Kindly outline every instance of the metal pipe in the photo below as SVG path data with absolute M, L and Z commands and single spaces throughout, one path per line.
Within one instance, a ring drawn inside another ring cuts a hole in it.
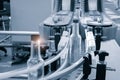
M 18 45 L 8 44 L 0 44 L 0 47 L 17 47 Z M 18 46 L 21 47 L 30 47 L 30 45 L 20 45 Z
M 63 76 L 67 75 L 72 72 L 77 68 L 81 66 L 83 64 L 84 60 L 85 59 L 81 58 L 79 60 L 70 66 L 58 72 L 54 75 L 51 75 L 44 78 L 46 80 L 55 80 Z M 39 80 L 40 80 L 40 79 L 39 78 Z
M 84 61 L 83 57 L 81 58 L 76 62 L 70 66 L 60 71 L 56 72 L 57 73 L 53 75 L 53 74 L 50 75 L 45 77 L 45 80 L 55 80 L 62 77 L 63 76 L 68 75 L 69 74 L 82 65 Z M 84 74 L 80 73 L 82 74 L 77 78 L 78 79 L 76 80 L 81 79 L 81 76 Z M 84 55 L 87 56 L 88 56 L 88 54 Z M 39 80 L 40 80 L 40 79 L 39 78 Z
M 77 61 L 77 62 L 70 66 L 65 69 L 64 69 L 61 71 L 57 72 L 57 74 L 55 75 L 50 75 L 52 76 L 45 77 L 45 80 L 54 79 L 60 78 L 60 77 L 68 74 L 73 71 L 78 67 L 82 65 L 84 60 L 82 57 L 81 59 Z M 1 73 L 0 74 L 0 79 L 4 79 L 15 76 L 21 74 L 30 72 L 35 70 L 39 68 L 40 65 L 38 65 L 40 64 L 36 65 L 29 69 L 25 68 L 21 70 L 15 70 L 7 72 Z
M 81 79 L 83 75 L 82 71 L 81 73 L 77 78 L 76 80 L 81 80 Z
M 0 43 L 4 42 L 4 41 L 12 36 L 9 35 L 4 38 L 0 40 Z
M 35 31 L 0 31 L 0 35 L 29 35 L 27 36 L 32 35 L 39 35 L 39 32 Z
M 13 45 L 11 44 L 0 44 L 0 47 L 13 47 Z
M 68 48 L 68 42 L 67 42 L 65 47 L 58 55 L 53 58 L 49 60 L 49 58 L 45 63 L 45 65 L 47 65 L 53 62 L 59 58 L 59 57 L 65 53 Z
M 68 66 L 68 53 L 66 53 L 66 57 L 64 62 L 56 72 L 57 72 L 63 69 Z M 56 73 L 55 72 L 55 74 L 56 74 Z
M 25 36 L 28 35 L 26 36 L 36 35 L 40 35 L 40 33 L 36 31 L 0 31 L 0 35 L 21 35 Z M 49 39 L 54 39 L 54 36 L 49 36 Z M 0 42 L 1 42 L 1 41 L 0 40 Z
M 50 76 L 56 75 L 58 71 L 60 71 L 64 69 L 68 66 L 68 48 L 66 52 L 67 53 L 64 53 L 63 52 L 63 56 L 65 54 L 66 55 L 65 61 L 63 63 L 60 67 L 60 68 L 55 71 L 54 73 L 50 74 Z

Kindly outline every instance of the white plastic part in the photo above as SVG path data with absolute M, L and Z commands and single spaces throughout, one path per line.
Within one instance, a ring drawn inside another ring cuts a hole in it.
M 88 31 L 88 33 L 86 30 L 86 51 L 88 52 L 95 51 L 96 47 L 95 43 L 95 39 L 92 31 Z
M 67 42 L 69 39 L 69 32 L 65 31 L 64 30 L 60 40 L 58 44 L 58 50 L 62 50 L 65 46 Z

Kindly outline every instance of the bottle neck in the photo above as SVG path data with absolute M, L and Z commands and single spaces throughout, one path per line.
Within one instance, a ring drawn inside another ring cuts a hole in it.
M 40 43 L 38 42 L 32 41 L 31 44 L 31 53 L 30 58 L 32 58 L 41 59 L 42 61 L 42 58 L 40 52 L 41 54 L 40 49 Z
M 80 8 L 76 7 L 78 8 L 75 9 L 74 16 L 78 17 L 79 20 L 80 16 Z
M 73 34 L 79 35 L 79 18 L 80 18 L 79 14 L 80 16 L 79 12 L 79 8 L 76 8 L 74 14 L 73 21 L 73 25 L 72 30 Z
M 79 35 L 79 23 L 73 23 L 74 25 L 72 27 L 72 35 Z

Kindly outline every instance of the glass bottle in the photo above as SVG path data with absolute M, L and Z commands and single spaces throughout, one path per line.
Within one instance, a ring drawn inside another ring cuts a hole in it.
M 32 41 L 31 44 L 31 53 L 30 57 L 27 62 L 27 67 L 30 68 L 37 64 L 41 64 L 41 67 L 40 65 L 39 69 L 36 70 L 28 73 L 28 80 L 39 80 L 39 78 L 43 78 L 41 79 L 43 80 L 44 70 L 44 61 L 41 56 L 40 51 L 40 42 L 38 41 Z
M 70 64 L 74 63 L 75 62 L 81 58 L 82 57 L 81 50 L 81 35 L 79 33 L 79 18 L 75 16 L 75 18 L 73 20 L 72 33 L 70 37 Z

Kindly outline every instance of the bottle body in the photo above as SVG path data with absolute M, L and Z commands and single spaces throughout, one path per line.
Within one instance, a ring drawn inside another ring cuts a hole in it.
M 79 19 L 78 21 L 73 23 L 72 29 L 72 33 L 70 37 L 70 62 L 71 64 L 75 62 L 81 58 L 82 57 L 81 48 L 81 37 L 79 33 L 79 21 L 78 23 Z
M 40 54 L 40 44 L 36 42 L 32 41 L 31 46 L 31 53 L 30 57 L 27 62 L 27 65 L 28 69 L 29 69 L 38 64 L 40 64 L 39 68 L 35 70 L 28 73 L 28 80 L 38 80 L 39 78 L 43 78 L 44 74 L 44 62 Z
M 44 66 L 43 61 L 41 65 L 39 68 L 39 69 L 36 70 L 29 73 L 28 74 L 28 80 L 38 80 L 39 78 L 43 78 L 44 69 L 43 64 Z M 39 60 L 34 59 L 30 59 L 30 61 L 29 59 L 27 64 L 28 68 L 30 68 L 37 64 L 41 63 Z
M 70 63 L 73 63 L 77 61 L 81 56 L 81 39 L 82 38 L 78 37 L 71 36 L 70 39 L 70 51 L 71 59 Z

